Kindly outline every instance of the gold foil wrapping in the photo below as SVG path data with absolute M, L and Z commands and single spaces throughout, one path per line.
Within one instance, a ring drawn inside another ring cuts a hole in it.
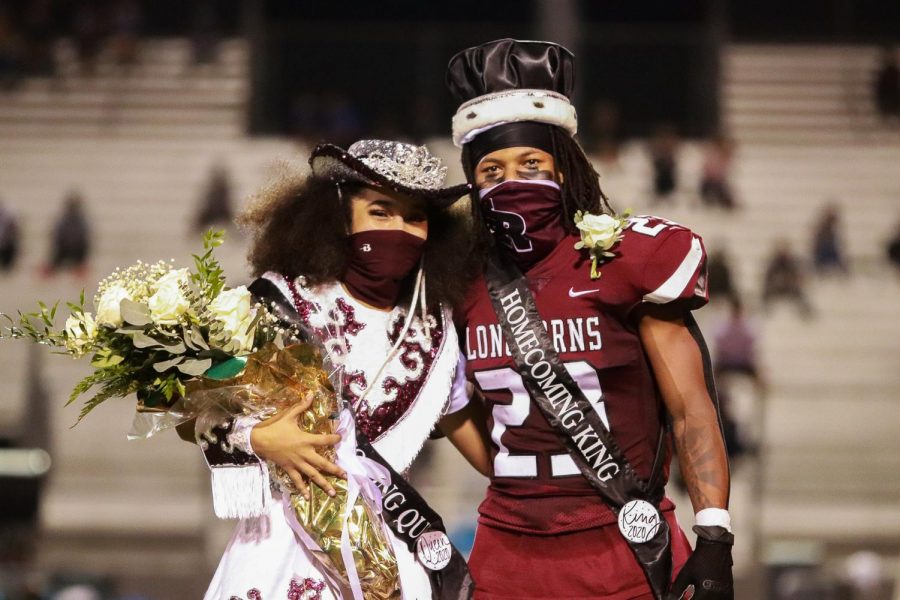
M 244 371 L 235 378 L 223 381 L 199 380 L 190 384 L 187 397 L 208 406 L 213 402 L 228 409 L 231 414 L 282 410 L 299 402 L 309 402 L 309 406 L 298 418 L 298 426 L 305 431 L 318 434 L 334 433 L 340 408 L 334 389 L 323 366 L 322 358 L 316 347 L 306 344 L 296 344 L 280 349 L 270 344 L 248 358 Z M 341 549 L 342 533 L 348 497 L 347 481 L 336 477 L 324 475 L 337 492 L 333 498 L 313 483 L 309 483 L 310 499 L 298 493 L 289 477 L 279 466 L 270 464 L 270 472 L 281 488 L 290 494 L 290 503 L 298 521 L 321 549 L 321 553 L 316 553 L 324 568 L 341 581 L 345 589 L 349 589 L 349 580 Z M 352 555 L 365 599 L 380 600 L 401 598 L 397 561 L 378 516 L 372 512 L 362 497 L 358 495 L 346 523 Z M 336 460 L 334 448 L 318 448 L 319 454 L 332 461 Z

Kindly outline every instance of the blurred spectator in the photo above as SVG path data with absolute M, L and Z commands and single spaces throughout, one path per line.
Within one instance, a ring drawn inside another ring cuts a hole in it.
M 844 579 L 850 589 L 849 599 L 854 600 L 889 600 L 893 599 L 892 584 L 886 571 L 883 559 L 875 552 L 864 550 L 851 554 L 844 562 Z
M 302 88 L 294 94 L 291 105 L 291 129 L 292 133 L 309 142 L 315 143 L 321 140 L 328 140 L 338 144 L 350 144 L 361 136 L 363 129 L 364 116 L 344 93 L 333 90 L 321 93 L 311 92 Z M 382 111 L 375 115 L 375 129 L 386 139 L 410 134 L 409 125 L 400 134 L 395 115 Z M 432 111 L 434 107 L 419 103 L 417 98 L 416 108 Z M 427 114 L 423 114 L 426 120 L 430 119 Z
M 17 221 L 13 213 L 0 202 L 0 271 L 4 272 L 10 270 L 14 267 L 19 248 L 19 229 Z
M 191 20 L 191 42 L 193 61 L 195 66 L 211 65 L 217 61 L 219 45 L 221 38 L 221 33 L 216 10 L 216 4 L 214 0 L 196 0 L 194 4 Z
M 32 0 L 26 4 L 22 22 L 26 48 L 26 60 L 28 73 L 32 75 L 45 76 L 53 75 L 55 71 L 55 62 L 53 56 L 53 4 L 51 0 Z
M 737 296 L 737 292 L 734 286 L 732 276 L 730 262 L 727 252 L 723 249 L 718 249 L 710 252 L 707 265 L 707 284 L 710 297 L 711 300 L 723 299 L 734 300 Z
M 60 590 L 53 595 L 53 600 L 103 600 L 103 596 L 95 587 L 84 584 L 75 584 L 66 587 Z
M 359 111 L 345 94 L 333 91 L 324 94 L 319 105 L 324 128 L 322 134 L 324 138 L 340 146 L 345 147 L 360 137 L 363 129 L 363 119 Z
M 193 229 L 197 232 L 201 232 L 215 225 L 230 227 L 234 218 L 231 208 L 231 188 L 227 170 L 224 165 L 219 164 L 214 167 L 210 176 L 208 185 L 201 200 L 200 207 L 195 219 Z
M 74 38 L 81 71 L 83 75 L 94 75 L 97 59 L 102 47 L 105 31 L 103 16 L 95 2 L 81 1 L 75 9 L 74 18 Z
M 320 105 L 320 99 L 316 93 L 303 89 L 294 94 L 291 103 L 291 116 L 290 133 L 310 143 L 314 143 L 323 137 L 320 134 L 321 122 L 319 109 Z
M 22 77 L 24 72 L 23 51 L 23 42 L 15 27 L 13 20 L 6 6 L 0 5 L 0 86 L 5 90 L 9 90 L 15 87 Z
M 650 149 L 653 173 L 653 191 L 656 201 L 668 200 L 677 187 L 677 156 L 679 141 L 675 127 L 671 125 L 664 125 L 659 127 L 650 144 Z
M 837 271 L 844 273 L 848 271 L 838 230 L 840 225 L 840 213 L 837 204 L 832 203 L 825 207 L 815 228 L 813 238 L 813 263 L 816 271 L 821 274 Z
M 889 261 L 896 269 L 900 270 L 900 225 L 899 223 L 892 238 L 888 240 L 886 248 L 887 257 Z
M 84 209 L 83 198 L 79 192 L 75 191 L 69 193 L 65 200 L 63 209 L 54 227 L 51 245 L 51 259 L 44 269 L 45 275 L 52 275 L 58 270 L 70 267 L 75 269 L 77 275 L 82 275 L 86 272 L 90 246 L 90 231 Z
M 139 36 L 143 20 L 143 15 L 140 3 L 135 0 L 118 0 L 114 6 L 112 15 L 113 35 L 112 42 L 116 64 L 126 67 L 136 62 L 138 54 L 138 46 Z
M 738 374 L 748 376 L 761 390 L 763 383 L 757 360 L 756 347 L 757 335 L 754 328 L 744 315 L 742 302 L 733 296 L 730 300 L 730 309 L 728 318 L 717 330 L 714 335 L 714 344 L 713 367 L 716 378 L 731 374 Z
M 717 398 L 722 426 L 722 430 L 727 454 L 729 459 L 735 459 L 740 457 L 751 449 L 745 441 L 745 435 L 737 421 L 731 415 L 731 411 L 730 407 L 732 402 L 730 387 L 725 381 L 721 382 L 716 381 Z M 682 487 L 686 492 L 686 486 Z
M 382 109 L 375 111 L 374 120 L 367 134 L 376 139 L 405 140 L 409 140 L 411 133 L 415 135 L 411 130 L 411 125 L 408 120 L 404 122 L 402 126 L 395 111 Z M 415 137 L 416 141 L 420 141 L 422 138 Z
M 435 135 L 443 135 L 443 128 L 437 124 L 443 124 L 442 120 L 433 96 L 426 94 L 417 94 L 413 101 L 412 111 L 413 111 L 411 122 L 407 127 L 411 126 L 413 130 L 399 133 L 400 136 L 412 134 L 413 138 L 416 143 L 422 143 L 427 139 Z M 395 136 L 382 137 L 382 139 L 402 139 Z M 392 116 L 395 111 L 391 111 Z
M 777 243 L 765 269 L 762 300 L 765 309 L 769 309 L 773 300 L 780 299 L 787 299 L 795 302 L 802 317 L 812 317 L 812 309 L 806 295 L 803 271 L 799 260 L 786 241 L 782 240 Z
M 620 136 L 620 115 L 618 107 L 610 100 L 601 100 L 595 104 L 590 116 L 590 143 L 589 148 L 601 163 L 608 166 L 618 164 L 619 146 L 621 141 Z
M 888 47 L 883 50 L 882 63 L 875 80 L 875 99 L 878 110 L 883 119 L 900 119 L 900 70 L 897 65 L 896 54 L 893 48 Z
M 701 199 L 705 205 L 731 209 L 735 207 L 735 202 L 730 183 L 730 172 L 735 146 L 734 141 L 722 135 L 717 135 L 708 142 L 705 152 L 700 190 Z

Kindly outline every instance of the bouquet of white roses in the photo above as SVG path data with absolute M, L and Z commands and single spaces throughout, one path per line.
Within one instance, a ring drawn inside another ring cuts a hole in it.
M 19 314 L 17 320 L 3 314 L 10 324 L 0 330 L 0 337 L 22 338 L 53 347 L 75 358 L 90 356 L 93 372 L 75 386 L 67 404 L 92 391 L 78 416 L 78 421 L 106 399 L 137 393 L 140 409 L 164 411 L 185 394 L 185 382 L 232 358 L 251 354 L 280 335 L 276 320 L 262 305 L 254 303 L 247 287 L 226 288 L 223 270 L 214 256 L 214 249 L 222 243 L 223 233 L 210 231 L 203 238 L 205 254 L 194 256 L 194 269 L 179 268 L 162 261 L 152 264 L 139 261 L 130 267 L 119 269 L 100 282 L 94 301 L 95 314 L 85 309 L 84 292 L 77 304 L 67 303 L 70 313 L 62 330 L 55 327 L 58 303 L 51 307 L 39 302 L 39 311 Z
M 67 404 L 90 392 L 77 421 L 106 399 L 138 394 L 138 410 L 129 438 L 143 438 L 195 418 L 195 435 L 202 448 L 229 443 L 214 431 L 239 414 L 259 419 L 301 402 L 307 406 L 297 419 L 298 426 L 311 433 L 340 433 L 348 439 L 356 438 L 348 411 L 343 411 L 334 383 L 341 377 L 320 347 L 296 326 L 280 320 L 269 307 L 255 301 L 246 286 L 226 289 L 223 271 L 213 252 L 222 242 L 222 232 L 208 232 L 204 237 L 204 254 L 194 256 L 194 269 L 178 268 L 164 262 L 136 264 L 116 271 L 100 282 L 94 301 L 94 312 L 86 311 L 84 293 L 77 304 L 68 302 L 69 314 L 62 329 L 55 327 L 58 305 L 39 304 L 39 311 L 19 314 L 17 320 L 5 315 L 9 325 L 0 328 L 0 338 L 22 338 L 53 347 L 75 358 L 90 356 L 93 372 L 75 385 Z M 343 464 L 350 476 L 348 480 L 327 476 L 337 493 L 333 498 L 314 485 L 308 498 L 298 494 L 285 471 L 270 463 L 267 477 L 289 496 L 292 510 L 311 541 L 324 568 L 345 585 L 355 580 L 361 598 L 394 598 L 399 588 L 396 560 L 383 522 L 377 516 L 381 506 L 381 495 L 351 444 L 345 446 Z M 213 501 L 240 505 L 239 486 L 218 485 L 213 471 Z M 242 509 L 263 510 L 266 494 L 259 488 L 256 500 Z M 331 460 L 338 458 L 337 451 L 327 447 L 316 450 Z M 239 469 L 224 468 L 222 474 L 238 474 Z

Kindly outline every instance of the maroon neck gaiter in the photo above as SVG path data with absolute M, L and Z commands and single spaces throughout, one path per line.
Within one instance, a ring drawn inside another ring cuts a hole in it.
M 551 253 L 567 235 L 562 220 L 562 203 L 560 187 L 555 182 L 542 180 L 507 180 L 489 189 L 480 191 L 481 200 L 485 221 L 499 244 L 524 273 Z
M 396 305 L 402 282 L 412 271 L 421 257 L 424 250 L 424 239 L 401 230 L 369 230 L 350 235 L 351 251 L 350 260 L 342 281 L 354 298 L 377 308 L 388 309 Z

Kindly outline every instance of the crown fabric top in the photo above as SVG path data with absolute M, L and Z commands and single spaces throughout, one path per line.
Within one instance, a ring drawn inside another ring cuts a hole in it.
M 550 42 L 502 39 L 464 50 L 453 57 L 449 62 L 446 80 L 450 92 L 462 103 L 453 119 L 453 142 L 460 147 L 480 133 L 498 125 L 520 121 L 535 121 L 560 126 L 573 136 L 577 131 L 577 116 L 570 100 L 574 87 L 574 55 L 564 47 Z

